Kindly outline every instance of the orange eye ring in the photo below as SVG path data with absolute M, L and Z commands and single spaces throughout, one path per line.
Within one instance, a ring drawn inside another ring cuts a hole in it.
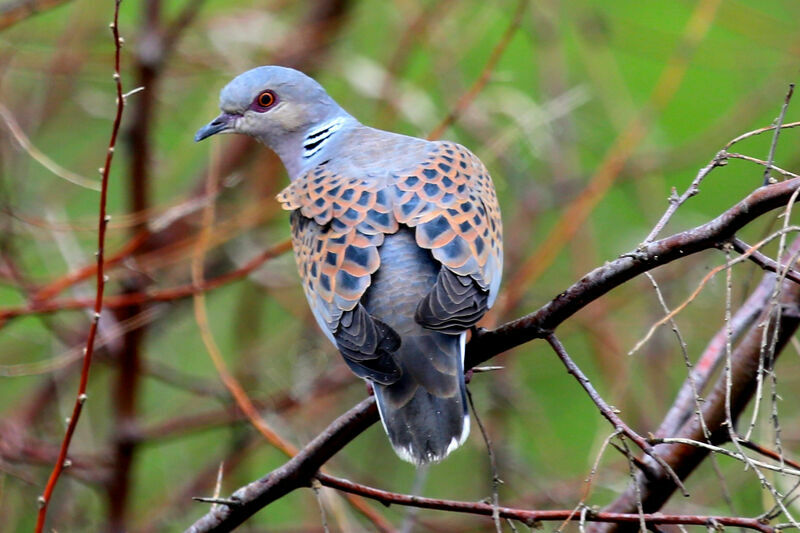
M 268 108 L 275 104 L 276 100 L 275 94 L 271 91 L 267 90 L 259 94 L 256 101 L 257 101 L 258 105 L 264 108 Z

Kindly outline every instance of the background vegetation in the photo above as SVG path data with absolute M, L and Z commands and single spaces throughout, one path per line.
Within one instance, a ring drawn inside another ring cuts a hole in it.
M 289 253 L 244 272 L 250 260 L 289 236 L 287 217 L 272 198 L 287 183 L 282 166 L 266 149 L 246 139 L 227 137 L 195 146 L 193 132 L 216 115 L 218 91 L 233 76 L 256 65 L 275 63 L 299 67 L 317 78 L 342 105 L 366 124 L 425 137 L 454 110 L 459 115 L 441 136 L 469 146 L 489 167 L 500 195 L 506 233 L 505 292 L 483 326 L 490 328 L 537 309 L 588 271 L 641 244 L 667 207 L 672 188 L 680 192 L 731 138 L 773 122 L 798 69 L 800 4 L 791 0 L 666 2 L 576 1 L 499 2 L 453 1 L 124 0 L 118 25 L 124 38 L 121 80 L 129 95 L 110 180 L 106 295 L 118 303 L 102 315 L 86 405 L 69 452 L 71 462 L 48 507 L 48 527 L 60 531 L 177 531 L 209 510 L 190 496 L 212 496 L 222 462 L 221 496 L 284 464 L 286 455 L 267 443 L 238 410 L 202 340 L 190 291 L 153 300 L 119 300 L 123 296 L 188 286 L 199 237 L 206 235 L 204 279 L 239 273 L 205 294 L 210 330 L 230 370 L 274 431 L 301 447 L 367 393 L 312 322 Z M 0 2 L 0 140 L 0 426 L 0 520 L 4 531 L 32 531 L 41 494 L 57 454 L 76 394 L 95 287 L 92 266 L 97 245 L 98 166 L 103 164 L 114 111 L 112 1 Z M 496 452 L 502 505 L 532 509 L 570 509 L 582 501 L 588 476 L 612 428 L 543 341 L 532 341 L 491 360 L 504 369 L 476 375 L 469 387 Z M 650 280 L 641 276 L 586 307 L 558 329 L 561 340 L 604 398 L 643 436 L 658 427 L 687 373 L 679 343 L 666 326 L 633 355 L 627 353 L 664 314 Z M 422 474 L 395 457 L 379 425 L 374 425 L 328 462 L 329 472 L 390 491 L 474 501 L 491 495 L 491 476 L 485 443 L 476 429 L 463 450 Z M 753 517 L 772 508 L 775 499 L 740 462 L 722 457 L 702 465 L 686 482 L 691 498 L 673 497 L 664 512 Z M 710 220 L 762 184 L 763 166 L 733 159 L 710 176 L 661 233 L 661 237 Z M 751 440 L 775 449 L 774 404 L 780 413 L 780 447 L 788 458 L 800 453 L 797 355 L 792 345 L 777 367 L 777 402 L 763 401 Z M 716 276 L 676 319 L 693 361 L 725 322 L 725 273 Z M 280 499 L 248 521 L 247 531 L 315 531 L 324 528 L 314 491 L 302 490 Z M 418 531 L 483 531 L 495 528 L 489 518 L 369 504 L 372 510 L 395 527 Z M 712 249 L 653 271 L 670 309 L 684 301 L 712 268 L 725 263 L 725 254 Z M 601 507 L 617 498 L 630 480 L 627 456 L 605 448 L 587 504 Z M 378 527 L 330 489 L 322 489 L 328 528 L 347 532 Z M 742 303 L 761 276 L 758 266 L 743 263 L 733 271 L 733 307 Z M 774 160 L 783 169 L 798 169 L 797 132 L 786 130 Z M 777 227 L 776 212 L 754 222 L 739 235 L 752 244 Z M 737 145 L 737 151 L 765 161 L 772 136 L 763 134 Z M 778 490 L 789 491 L 794 478 L 767 474 Z M 213 228 L 202 215 L 210 197 L 216 210 Z M 54 173 L 39 163 L 43 156 L 64 168 Z M 467 106 L 459 103 L 472 86 L 479 90 Z M 89 187 L 61 179 L 73 172 Z M 37 3 L 40 12 L 13 19 Z M 20 130 L 34 147 L 20 145 Z M 213 194 L 205 193 L 210 168 Z M 798 114 L 789 106 L 786 123 Z

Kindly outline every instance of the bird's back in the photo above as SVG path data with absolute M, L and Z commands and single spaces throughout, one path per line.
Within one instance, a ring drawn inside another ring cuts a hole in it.
M 457 335 L 447 334 L 425 328 L 415 320 L 417 306 L 431 290 L 436 282 L 440 267 L 429 252 L 416 244 L 413 231 L 402 226 L 395 234 L 386 236 L 380 249 L 381 267 L 372 278 L 372 283 L 361 302 L 371 315 L 391 327 L 400 336 L 401 344 L 393 356 L 403 372 L 397 381 L 389 385 L 374 384 L 374 389 L 384 426 L 397 453 L 406 460 L 416 463 L 439 461 L 464 441 L 469 432 L 469 421 L 465 395 L 463 372 L 463 333 Z
M 377 179 L 415 167 L 428 154 L 435 149 L 435 142 L 377 129 L 359 124 L 347 131 L 329 147 L 330 153 L 335 154 L 347 153 L 349 157 L 332 157 L 324 164 L 339 175 L 369 179 Z

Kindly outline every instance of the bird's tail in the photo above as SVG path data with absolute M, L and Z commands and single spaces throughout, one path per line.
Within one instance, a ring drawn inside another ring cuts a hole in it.
M 382 423 L 394 449 L 402 459 L 418 465 L 440 461 L 464 442 L 469 433 L 469 417 L 466 400 L 463 366 L 463 359 L 465 334 L 449 335 L 433 331 L 421 330 L 421 336 L 403 336 L 401 346 L 395 355 L 402 368 L 402 376 L 398 381 L 390 385 L 373 384 Z

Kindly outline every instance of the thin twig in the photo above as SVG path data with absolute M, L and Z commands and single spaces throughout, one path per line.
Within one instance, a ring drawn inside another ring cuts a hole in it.
M 751 156 L 734 152 L 724 152 L 725 159 L 738 159 L 755 163 L 764 167 L 768 167 L 789 179 L 798 177 L 799 175 L 774 165 L 775 164 L 769 165 L 768 162 Z
M 744 252 L 742 255 L 730 261 L 711 269 L 702 279 L 690 295 L 680 304 L 669 313 L 654 323 L 647 332 L 634 346 L 628 353 L 630 355 L 638 351 L 653 335 L 658 328 L 671 320 L 693 302 L 696 298 L 709 282 L 715 276 L 720 272 L 729 270 L 733 266 L 750 258 L 750 256 L 767 243 L 776 238 L 782 238 L 789 232 L 800 231 L 800 226 L 788 226 L 775 232 Z M 722 242 L 717 246 L 725 246 Z
M 800 477 L 800 469 L 794 468 L 788 468 L 784 466 L 771 464 L 753 459 L 742 453 L 733 451 L 707 443 L 690 439 L 676 437 L 672 438 L 668 437 L 664 438 L 648 439 L 653 444 L 684 444 L 697 447 L 704 448 L 710 451 L 736 459 L 747 464 L 791 476 Z M 736 442 L 743 444 L 749 441 L 739 441 L 737 438 Z
M 737 437 L 737 439 L 742 446 L 777 461 L 781 461 L 786 464 L 799 471 L 800 471 L 800 462 L 795 461 L 788 458 L 779 453 L 764 447 L 750 440 L 747 440 L 741 437 Z
M 710 162 L 698 172 L 694 179 L 681 196 L 678 196 L 674 188 L 669 199 L 669 207 L 644 240 L 645 244 L 651 242 L 663 229 L 680 206 L 685 203 L 688 199 L 698 194 L 700 185 L 705 178 L 716 168 L 725 164 L 725 156 L 724 152 L 718 152 Z
M 99 205 L 96 292 L 94 304 L 94 315 L 89 328 L 78 390 L 71 416 L 68 421 L 67 428 L 59 453 L 58 459 L 51 473 L 43 493 L 39 498 L 39 509 L 35 532 L 41 533 L 44 528 L 50 499 L 67 460 L 68 450 L 83 407 L 88 398 L 86 393 L 95 340 L 101 315 L 106 280 L 104 272 L 104 255 L 106 230 L 108 219 L 106 214 L 109 177 L 115 147 L 124 109 L 124 103 L 120 72 L 121 44 L 118 25 L 119 11 L 121 0 L 116 0 L 111 28 L 115 49 L 113 78 L 116 87 L 117 99 L 116 113 L 105 158 L 105 164 L 102 170 L 101 188 Z
M 492 445 L 492 442 L 475 407 L 471 391 L 467 387 L 467 396 L 472 413 L 475 418 L 487 448 L 490 465 L 492 480 L 491 484 L 492 488 L 492 505 L 495 510 L 492 514 L 492 518 L 495 526 L 496 533 L 502 533 L 502 526 L 499 513 L 499 486 L 503 483 L 498 474 L 496 458 Z
M 636 481 L 636 472 L 637 464 L 633 455 L 623 435 L 619 435 L 619 439 L 622 445 L 623 451 L 628 461 L 629 469 L 629 474 L 636 490 L 635 494 L 636 498 L 636 504 L 637 512 L 640 518 L 639 523 L 639 527 L 640 533 L 647 533 L 647 529 L 646 522 L 644 518 L 644 513 L 640 490 Z M 646 469 L 641 471 L 646 472 Z
M 771 176 L 770 174 L 781 129 L 790 101 L 792 97 L 795 84 L 789 84 L 789 88 L 778 116 L 775 123 L 775 129 L 768 155 L 766 168 L 765 168 L 763 185 L 768 185 L 771 181 Z
M 775 261 L 757 250 L 758 246 L 750 246 L 738 237 L 734 237 L 729 241 L 734 250 L 741 254 L 748 254 L 749 259 L 763 269 L 763 270 L 778 273 L 781 268 L 785 269 L 785 278 L 800 284 L 800 273 L 791 267 L 792 263 L 788 263 L 785 267 L 782 267 Z
M 614 426 L 615 430 L 627 436 L 647 455 L 654 459 L 664 470 L 672 480 L 682 491 L 684 495 L 688 497 L 688 493 L 679 477 L 669 465 L 659 456 L 655 453 L 651 445 L 622 421 L 615 411 L 602 398 L 592 386 L 590 381 L 578 366 L 572 360 L 564 347 L 554 333 L 547 334 L 546 339 L 569 373 L 575 377 L 601 412 L 604 417 Z
M 725 145 L 724 150 L 727 151 L 732 146 L 743 140 L 756 136 L 766 132 L 772 131 L 779 128 L 774 124 L 769 126 L 750 131 L 738 136 L 730 141 Z M 800 121 L 784 124 L 779 129 L 788 129 L 800 126 Z

